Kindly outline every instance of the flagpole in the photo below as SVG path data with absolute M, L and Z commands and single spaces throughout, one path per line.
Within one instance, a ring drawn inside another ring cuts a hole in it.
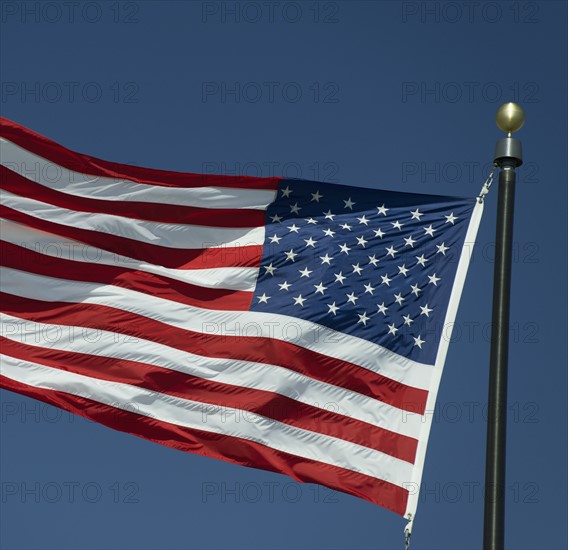
M 516 103 L 506 103 L 498 109 L 496 119 L 497 125 L 509 135 L 497 142 L 494 162 L 500 169 L 499 178 L 493 296 L 492 326 L 488 404 L 486 462 L 483 550 L 504 550 L 504 531 L 506 459 L 507 384 L 509 333 L 510 292 L 514 202 L 516 175 L 515 169 L 522 164 L 522 155 L 521 142 L 510 136 L 524 125 L 524 110 Z

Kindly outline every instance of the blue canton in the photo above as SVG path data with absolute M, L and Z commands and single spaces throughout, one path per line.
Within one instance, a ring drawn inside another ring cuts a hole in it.
M 307 320 L 378 344 L 399 354 L 422 363 L 434 364 L 440 341 L 444 336 L 444 322 L 459 260 L 475 201 L 471 199 L 393 192 L 300 180 L 282 180 L 276 199 L 268 208 L 263 256 L 251 310 L 282 314 Z

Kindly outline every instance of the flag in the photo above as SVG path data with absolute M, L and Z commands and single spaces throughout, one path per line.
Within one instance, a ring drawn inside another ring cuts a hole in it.
M 317 483 L 371 501 L 410 519 L 415 514 L 432 414 L 453 324 L 483 204 L 475 199 L 414 194 L 300 180 L 177 173 L 118 164 L 75 153 L 11 121 L 1 119 L 2 356 L 1 386 L 112 427 L 176 449 L 285 474 L 298 481 Z

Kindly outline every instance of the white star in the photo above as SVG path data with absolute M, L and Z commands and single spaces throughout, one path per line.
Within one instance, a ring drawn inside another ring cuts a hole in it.
M 386 316 L 386 311 L 387 313 L 388 308 L 389 307 L 385 306 L 384 302 L 380 304 L 379 303 L 377 307 L 379 312 Z
M 403 316 L 404 320 L 404 324 L 409 326 L 411 325 L 413 321 L 410 315 L 405 315 Z
M 446 218 L 446 222 L 444 223 L 450 223 L 453 225 L 458 218 L 457 216 L 454 216 L 453 212 L 448 216 L 443 216 Z
M 394 259 L 394 255 L 397 253 L 397 249 L 396 251 L 393 246 L 389 247 L 386 247 L 387 253 L 387 255 L 393 257 Z
M 431 223 L 428 227 L 424 227 L 425 233 L 433 237 L 436 230 L 434 229 L 433 228 Z
M 414 211 L 411 211 L 412 218 L 410 219 L 415 219 L 420 220 L 420 217 L 424 215 L 424 214 L 420 212 L 418 208 Z
M 305 240 L 307 246 L 314 247 L 317 241 L 315 241 L 310 235 L 309 239 L 304 239 L 304 242 Z
M 396 328 L 394 323 L 390 324 L 392 325 L 388 325 L 389 331 L 388 333 L 391 334 L 395 335 L 398 330 L 398 328 Z
M 374 288 L 369 282 L 368 284 L 364 284 L 365 292 L 366 293 L 368 293 L 373 294 Z
M 347 298 L 347 301 L 353 303 L 351 304 L 355 304 L 355 303 L 358 298 L 358 297 L 355 296 L 354 292 L 350 293 L 352 294 L 346 294 Z
M 420 316 L 421 315 L 426 315 L 428 318 L 430 312 L 434 310 L 433 309 L 428 307 L 428 304 L 425 305 L 427 306 L 420 306 L 421 312 Z
M 405 244 L 405 246 L 409 246 L 413 248 L 416 241 L 411 237 L 413 236 L 408 236 L 410 237 L 404 238 Z
M 299 207 L 297 201 L 294 205 L 290 205 L 290 207 L 291 213 L 298 214 L 301 209 L 301 207 Z
M 337 306 L 336 305 L 335 301 L 331 304 L 327 304 L 327 306 L 329 309 L 328 313 L 333 313 L 333 315 L 336 315 L 336 313 L 340 308 Z
M 293 251 L 293 249 L 292 249 L 289 251 L 284 253 L 286 256 L 286 261 L 291 260 L 293 263 L 295 260 L 295 258 L 298 254 Z
M 388 208 L 385 208 L 385 207 L 384 203 L 382 206 L 378 207 L 377 206 L 378 212 L 378 214 L 381 214 L 385 216 L 387 215 Z
M 325 219 L 330 219 L 332 222 L 335 215 L 331 213 L 331 210 L 327 210 L 329 211 L 327 212 L 322 213 L 325 215 Z
M 291 232 L 298 233 L 299 231 L 299 227 L 294 224 L 293 225 L 288 227 L 288 228 L 290 231 Z
M 422 348 L 422 344 L 426 341 L 421 339 L 421 335 L 417 336 L 419 337 L 413 337 L 414 341 L 415 341 L 414 346 L 418 346 L 421 350 Z
M 369 316 L 368 318 L 365 311 L 363 314 L 358 314 L 359 319 L 358 324 L 361 323 L 362 323 L 365 327 L 367 322 L 370 318 Z
M 270 238 L 270 242 L 273 243 L 279 244 L 279 242 L 281 239 L 281 237 L 280 237 L 275 234 L 271 237 Z
M 264 265 L 266 272 L 265 270 L 265 274 L 267 273 L 271 275 L 272 276 L 274 276 L 274 272 L 275 272 L 277 268 L 275 267 L 273 267 L 273 263 L 271 262 L 269 265 L 265 266 Z
M 321 282 L 317 285 L 314 285 L 315 289 L 316 289 L 316 293 L 320 293 L 324 296 L 324 292 L 327 288 Z
M 302 297 L 301 293 L 298 297 L 293 297 L 294 301 L 294 305 L 299 305 L 303 307 L 303 302 L 307 300 L 306 299 Z
M 417 265 L 418 264 L 422 265 L 422 267 L 425 267 L 426 263 L 429 260 L 425 258 L 424 254 L 420 255 L 422 256 L 416 256 L 417 261 Z
M 311 272 L 312 274 L 313 270 L 309 270 L 307 267 L 302 270 L 298 270 L 301 275 L 301 279 L 303 277 L 307 277 L 309 278 Z
M 418 285 L 418 284 L 414 285 L 411 285 L 412 290 L 411 293 L 418 297 L 418 296 L 421 291 L 421 290 Z
M 267 296 L 264 292 L 263 295 L 259 296 L 258 297 L 259 303 L 267 303 L 267 302 L 270 298 L 270 296 Z
M 319 202 L 320 199 L 323 198 L 323 195 L 319 194 L 319 190 L 317 190 L 316 193 L 310 195 L 312 196 L 312 197 L 310 202 L 314 201 Z
M 379 229 L 374 230 L 375 236 L 376 237 L 382 238 L 384 236 L 384 232 L 379 228 Z
M 363 217 L 358 217 L 357 220 L 359 221 L 359 225 L 360 224 L 368 225 L 369 220 L 367 219 L 365 215 L 361 216 Z
M 282 196 L 285 197 L 289 197 L 292 191 L 289 187 L 288 185 L 286 188 L 281 190 L 282 192 Z
M 340 250 L 348 255 L 349 254 L 349 250 L 351 250 L 347 245 L 345 242 L 343 245 L 340 245 Z
M 334 237 L 335 232 L 330 229 L 327 229 L 323 230 L 323 231 L 326 236 Z
M 356 237 L 357 242 L 358 240 L 358 245 L 363 246 L 361 247 L 365 248 L 365 244 L 369 241 L 365 240 L 364 236 L 360 236 L 362 237 Z
M 343 273 L 341 272 L 338 274 L 334 274 L 336 281 L 334 282 L 338 282 L 342 284 L 343 284 L 343 281 L 347 278 L 341 274 Z
M 438 281 L 442 280 L 439 277 L 438 278 L 434 272 L 434 275 L 430 276 L 428 276 L 429 280 L 429 284 L 434 284 L 434 286 L 437 286 Z
M 402 303 L 405 299 L 402 297 L 402 293 L 399 293 L 394 295 L 395 301 L 400 305 L 402 305 Z
M 387 276 L 389 275 L 385 275 L 381 276 L 382 280 L 382 284 L 387 284 L 385 285 L 390 286 L 390 283 L 391 279 Z
M 306 220 L 308 224 L 317 224 L 317 220 L 314 219 L 310 217 L 311 218 L 307 218 Z
M 352 265 L 353 269 L 353 273 L 357 273 L 359 275 L 361 274 L 362 268 L 361 268 L 359 263 Z
M 397 266 L 399 270 L 399 274 L 403 274 L 405 278 L 407 276 L 407 272 L 410 270 L 404 266 L 406 265 L 404 264 L 401 266 Z
M 369 260 L 369 263 L 373 265 L 374 266 L 378 265 L 377 264 L 380 260 L 376 258 L 376 255 L 371 255 L 373 256 L 368 256 Z
M 320 256 L 321 262 L 323 264 L 331 265 L 330 264 L 330 263 L 333 258 L 331 257 L 326 253 L 326 255 L 324 256 Z
M 292 285 L 288 283 L 286 281 L 283 283 L 277 285 L 280 287 L 280 290 L 284 290 L 288 291 L 289 289 Z
M 439 245 L 436 245 L 437 249 L 437 253 L 442 253 L 444 256 L 449 247 L 446 246 L 445 243 L 443 243 Z
M 349 208 L 347 209 L 353 210 L 353 205 L 357 204 L 351 200 L 351 197 L 349 197 L 348 200 L 345 200 L 343 201 L 345 204 L 344 208 Z
M 394 222 L 390 222 L 394 229 L 395 228 L 399 230 L 401 230 L 401 229 L 404 224 L 401 224 L 398 220 Z
M 271 221 L 274 223 L 279 223 L 283 218 L 276 214 L 273 216 L 271 216 Z
M 351 226 L 346 223 L 342 224 L 339 226 L 343 229 L 351 231 Z

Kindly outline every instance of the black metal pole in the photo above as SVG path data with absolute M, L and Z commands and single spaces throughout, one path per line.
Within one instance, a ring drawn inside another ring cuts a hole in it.
M 504 519 L 505 507 L 507 392 L 510 295 L 515 187 L 516 179 L 515 168 L 522 163 L 522 158 L 520 142 L 508 136 L 497 143 L 495 161 L 500 168 L 499 179 L 493 297 L 492 327 L 488 405 L 485 489 L 483 550 L 503 550 L 505 527 Z

